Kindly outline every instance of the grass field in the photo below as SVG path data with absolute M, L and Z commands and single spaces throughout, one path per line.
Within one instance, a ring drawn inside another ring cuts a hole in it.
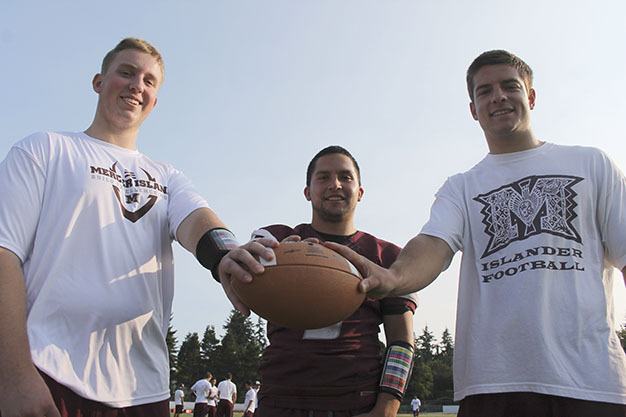
M 420 413 L 420 417 L 452 417 L 457 415 L 455 414 L 451 414 L 445 413 L 447 414 L 441 413 Z M 412 414 L 398 414 L 399 417 L 412 417 Z M 241 417 L 242 413 L 235 412 L 233 417 Z M 188 414 L 186 414 L 190 416 L 192 415 Z M 170 415 L 173 416 L 173 414 Z

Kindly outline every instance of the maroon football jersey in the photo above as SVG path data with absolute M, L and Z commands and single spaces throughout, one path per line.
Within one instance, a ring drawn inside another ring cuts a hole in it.
M 260 369 L 262 381 L 260 397 L 296 397 L 301 399 L 314 398 L 317 409 L 333 409 L 336 399 L 348 395 L 373 395 L 377 390 L 381 370 L 384 347 L 378 338 L 379 326 L 383 320 L 383 311 L 392 313 L 407 307 L 414 312 L 417 304 L 410 298 L 394 297 L 380 300 L 366 299 L 356 312 L 343 321 L 327 328 L 303 331 L 287 328 L 268 322 L 267 333 L 270 344 L 264 352 Z M 360 231 L 350 236 L 327 235 L 317 232 L 308 224 L 302 224 L 293 228 L 283 225 L 273 225 L 262 228 L 280 241 L 289 235 L 298 235 L 304 238 L 314 237 L 322 241 L 333 241 L 347 246 L 380 266 L 387 268 L 394 262 L 400 251 L 400 247 Z

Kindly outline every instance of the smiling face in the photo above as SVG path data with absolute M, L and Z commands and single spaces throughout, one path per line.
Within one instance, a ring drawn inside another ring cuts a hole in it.
M 529 149 L 534 146 L 534 138 L 532 134 L 530 122 L 530 112 L 535 106 L 535 89 L 530 88 L 514 67 L 506 64 L 488 65 L 481 67 L 473 78 L 473 100 L 470 104 L 470 110 L 473 118 L 478 121 L 485 134 L 492 153 L 501 153 L 513 150 Z
M 357 203 L 361 200 L 364 191 L 360 184 L 354 164 L 348 156 L 341 154 L 334 153 L 325 155 L 317 159 L 311 178 L 310 185 L 305 188 L 304 193 L 307 200 L 311 202 L 313 210 L 313 227 L 320 223 L 340 223 L 347 224 L 352 222 Z
M 139 127 L 155 106 L 157 101 L 157 93 L 162 81 L 162 69 L 158 61 L 151 55 L 135 49 L 126 49 L 117 53 L 105 73 L 96 75 L 93 80 L 93 89 L 100 95 L 96 112 L 96 123 L 100 129 L 111 132 L 137 131 Z

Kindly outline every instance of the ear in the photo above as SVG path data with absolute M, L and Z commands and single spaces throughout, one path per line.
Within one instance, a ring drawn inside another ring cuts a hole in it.
M 156 96 L 154 99 L 153 108 L 156 107 L 158 100 L 158 99 Z
M 307 187 L 305 187 L 303 191 L 304 193 L 304 195 L 307 201 L 311 201 L 310 192 L 308 185 Z
M 97 74 L 93 77 L 92 82 L 92 87 L 95 92 L 99 94 L 101 92 L 102 88 L 102 82 L 103 84 L 102 76 L 101 74 Z
M 534 109 L 535 105 L 536 97 L 536 93 L 534 89 L 535 88 L 530 88 L 529 94 L 528 95 L 529 107 L 531 110 Z
M 477 121 L 478 119 L 474 102 L 473 101 L 469 103 L 470 112 L 472 116 L 473 119 Z
M 364 188 L 361 186 L 360 185 L 358 192 L 357 201 L 359 201 L 360 202 L 363 197 L 364 193 Z

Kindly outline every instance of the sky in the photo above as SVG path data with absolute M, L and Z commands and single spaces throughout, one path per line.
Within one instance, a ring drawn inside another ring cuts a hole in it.
M 257 227 L 275 223 L 294 225 L 311 220 L 310 204 L 303 197 L 306 165 L 315 153 L 327 145 L 340 144 L 351 151 L 361 166 L 365 195 L 357 210 L 356 227 L 402 246 L 416 234 L 427 220 L 435 192 L 449 176 L 469 169 L 488 152 L 482 132 L 470 114 L 464 77 L 468 64 L 483 51 L 504 48 L 522 57 L 534 70 L 537 102 L 531 118 L 538 138 L 555 143 L 597 146 L 609 154 L 624 171 L 626 167 L 626 26 L 622 23 L 626 6 L 620 1 L 559 1 L 531 0 L 527 2 L 427 0 L 219 0 L 52 1 L 1 0 L 0 9 L 0 158 L 4 158 L 13 143 L 37 130 L 82 131 L 92 122 L 97 98 L 90 81 L 99 70 L 102 57 L 124 36 L 144 38 L 160 49 L 165 61 L 165 79 L 156 108 L 143 126 L 138 139 L 139 150 L 157 160 L 168 161 L 186 173 L 212 207 L 243 243 Z M 220 287 L 188 252 L 175 247 L 177 278 L 172 320 L 180 342 L 188 332 L 201 332 L 213 324 L 219 335 L 232 307 Z M 427 325 L 438 339 L 445 328 L 454 331 L 459 261 L 458 253 L 449 269 L 422 292 L 414 322 L 417 334 Z M 615 279 L 615 312 L 618 322 L 626 321 L 626 292 L 622 280 Z

